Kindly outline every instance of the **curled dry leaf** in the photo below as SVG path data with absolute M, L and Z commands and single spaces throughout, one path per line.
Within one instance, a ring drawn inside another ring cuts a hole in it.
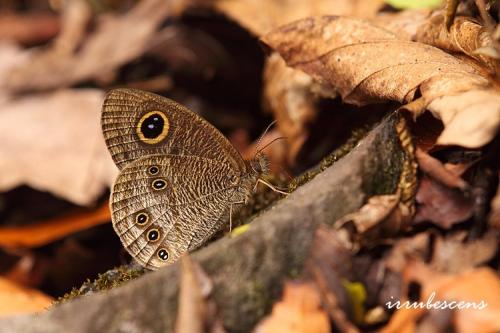
M 475 53 L 475 50 L 483 47 L 487 47 L 492 45 L 491 33 L 477 21 L 471 18 L 460 16 L 455 19 L 449 30 L 448 30 L 443 22 L 444 17 L 442 12 L 438 12 L 420 26 L 416 35 L 416 41 L 432 45 L 451 52 L 460 52 L 481 62 L 487 68 L 494 73 L 497 64 L 494 59 Z
M 23 287 L 16 284 L 4 278 L 0 277 L 0 317 L 10 316 L 17 314 L 38 312 L 47 308 L 52 304 L 53 300 L 52 298 L 36 290 Z
M 335 222 L 336 228 L 345 228 L 349 225 L 353 224 L 355 232 L 353 237 L 364 242 L 396 234 L 402 227 L 409 218 L 409 211 L 400 205 L 400 194 L 393 194 L 391 195 L 380 195 L 371 197 L 366 204 L 357 211 L 347 215 Z
M 438 142 L 442 144 L 455 144 L 470 147 L 478 147 L 487 143 L 496 135 L 500 122 L 500 94 L 474 67 L 434 47 L 420 43 L 398 40 L 394 34 L 367 21 L 351 18 L 328 16 L 301 20 L 279 28 L 264 36 L 262 40 L 272 48 L 279 52 L 289 66 L 303 70 L 317 80 L 334 90 L 339 92 L 345 102 L 360 105 L 391 100 L 404 104 L 409 103 L 405 108 L 418 114 L 427 107 L 435 116 L 443 121 L 445 129 Z M 459 134 L 457 129 L 465 129 L 469 135 Z M 486 130 L 477 130 L 487 124 Z M 416 101 L 418 94 L 422 95 Z
M 500 124 L 500 95 L 497 90 L 490 89 L 486 90 L 473 90 L 465 92 L 452 96 L 443 96 L 431 102 L 428 107 L 432 114 L 443 121 L 445 127 L 437 141 L 437 144 L 446 145 L 458 145 L 469 148 L 476 148 L 484 145 L 491 141 L 497 134 Z
M 417 159 L 418 163 L 420 169 L 436 180 L 449 187 L 464 190 L 468 185 L 459 175 L 448 169 L 437 159 L 433 157 L 426 152 L 417 147 L 415 155 Z
M 42 191 L 47 191 L 79 205 L 90 205 L 114 180 L 117 170 L 108 153 L 103 140 L 99 123 L 101 106 L 104 95 L 101 90 L 86 89 L 64 90 L 49 94 L 35 95 L 0 103 L 0 141 L 4 144 L 0 146 L 0 180 L 0 191 L 6 191 L 23 184 Z
M 258 325 L 253 333 L 330 333 L 330 323 L 327 315 L 321 308 L 321 302 L 319 293 L 312 283 L 295 283 L 287 282 L 284 287 L 283 297 L 282 301 L 274 304 L 271 315 L 263 319 Z

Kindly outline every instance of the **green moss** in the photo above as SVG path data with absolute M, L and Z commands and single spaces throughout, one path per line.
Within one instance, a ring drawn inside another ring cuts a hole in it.
M 290 192 L 295 191 L 299 187 L 303 185 L 311 180 L 316 176 L 325 170 L 350 152 L 358 143 L 368 132 L 370 128 L 361 128 L 353 131 L 351 137 L 342 145 L 327 156 L 315 167 L 295 178 L 288 186 Z
M 268 310 L 272 307 L 273 300 L 271 300 L 270 295 L 267 293 L 265 288 L 257 280 L 249 286 L 247 294 L 249 297 L 249 302 L 254 305 L 252 307 L 253 310 L 257 309 L 258 312 L 257 317 L 261 317 L 265 315 Z
M 141 276 L 145 273 L 144 269 L 133 266 L 124 265 L 101 274 L 93 281 L 88 280 L 84 282 L 80 288 L 74 288 L 68 293 L 56 300 L 54 304 L 55 305 L 63 303 L 76 297 L 93 293 L 112 289 L 121 285 L 124 283 L 137 278 Z

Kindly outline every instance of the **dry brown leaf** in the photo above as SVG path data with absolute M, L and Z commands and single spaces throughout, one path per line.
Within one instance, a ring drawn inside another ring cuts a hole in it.
M 390 195 L 379 195 L 370 197 L 367 203 L 354 213 L 348 214 L 335 222 L 335 227 L 339 229 L 343 228 L 350 231 L 349 225 L 354 226 L 354 234 L 351 236 L 362 243 L 368 243 L 395 234 L 401 230 L 408 221 L 410 217 L 410 212 L 404 206 L 400 204 L 400 194 L 392 194 Z
M 413 309 L 402 308 L 395 313 L 391 318 L 390 322 L 384 327 L 380 331 L 380 333 L 416 333 L 416 323 L 422 316 L 425 312 L 424 309 Z
M 5 176 L 0 178 L 0 190 L 5 191 L 21 185 L 27 185 L 42 191 L 47 191 L 80 205 L 89 205 L 111 185 L 117 173 L 117 169 L 110 157 L 103 140 L 99 121 L 103 95 L 102 91 L 91 89 L 75 89 L 40 95 L 34 95 L 0 103 L 0 173 Z
M 429 221 L 443 228 L 447 229 L 451 228 L 454 224 L 463 222 L 473 215 L 473 200 L 458 190 L 451 189 L 424 175 L 420 182 L 416 198 L 418 204 L 417 211 L 414 221 L 416 223 Z
M 343 227 L 347 222 L 352 222 L 359 233 L 365 233 L 390 215 L 396 207 L 400 200 L 400 196 L 396 194 L 392 195 L 381 195 L 370 197 L 367 203 L 361 207 L 358 211 L 346 215 L 335 222 L 335 227 Z
M 353 309 L 352 302 L 346 289 L 343 282 L 349 279 L 353 266 L 353 254 L 352 245 L 347 234 L 344 230 L 335 230 L 323 225 L 319 225 L 315 233 L 314 238 L 310 253 L 305 266 L 304 275 L 312 278 L 318 290 L 326 310 L 332 320 L 341 332 L 350 333 L 359 333 L 358 329 L 350 320 L 347 314 Z
M 60 26 L 59 18 L 57 16 L 50 14 L 26 14 L 22 15 L 11 13 L 4 13 L 0 15 L 0 40 L 10 40 L 25 44 L 40 43 L 46 42 L 52 38 L 58 33 Z
M 314 285 L 307 283 L 296 283 L 286 282 L 284 288 L 283 297 L 282 301 L 275 303 L 271 315 L 263 319 L 258 325 L 253 333 L 330 333 L 330 323 L 327 315 L 321 308 L 321 303 L 320 296 Z
M 414 40 L 417 31 L 422 24 L 427 20 L 431 13 L 431 11 L 427 9 L 417 9 L 413 10 L 405 10 L 397 12 L 383 12 L 379 14 L 371 20 L 375 25 L 382 27 L 394 33 L 399 39 L 406 40 Z
M 212 291 L 213 286 L 211 281 L 201 267 L 188 256 L 181 257 L 181 278 L 179 296 L 179 305 L 175 329 L 175 332 L 180 333 L 188 332 L 193 333 L 224 333 L 221 320 L 216 314 L 215 304 L 208 299 Z
M 292 165 L 303 144 L 309 135 L 308 130 L 309 123 L 313 121 L 317 112 L 315 103 L 317 99 L 311 90 L 312 79 L 309 75 L 286 66 L 285 61 L 277 54 L 275 53 L 267 59 L 264 74 L 264 98 L 267 103 L 267 107 L 273 112 L 281 133 L 285 136 L 288 144 L 288 164 Z
M 0 82 L 0 86 L 13 91 L 39 90 L 67 86 L 83 80 L 95 79 L 115 70 L 120 66 L 137 57 L 146 51 L 150 41 L 157 28 L 168 15 L 172 15 L 182 8 L 183 0 L 166 1 L 162 0 L 147 0 L 139 2 L 129 13 L 116 17 L 111 16 L 103 17 L 92 34 L 86 38 L 80 49 L 73 53 L 65 53 L 61 57 L 61 51 L 59 46 L 31 54 L 30 65 L 13 68 L 5 82 Z
M 441 237 L 437 237 L 435 241 L 433 251 L 431 263 L 431 267 L 437 271 L 449 273 L 456 273 L 463 272 L 486 262 L 493 258 L 497 252 L 498 248 L 498 233 L 491 232 L 484 235 L 481 238 L 470 241 L 465 241 L 467 234 L 463 232 L 449 235 L 445 238 Z
M 438 139 L 436 144 L 447 145 L 458 145 L 469 148 L 475 148 L 483 146 L 492 140 L 498 132 L 500 124 L 500 96 L 497 90 L 489 89 L 491 90 L 473 90 L 465 92 L 452 96 L 444 96 L 434 100 L 427 107 L 436 117 L 442 120 L 445 126 L 444 130 Z
M 295 1 L 267 0 L 213 0 L 208 2 L 216 9 L 224 13 L 238 22 L 244 27 L 256 35 L 260 36 L 281 25 L 300 19 L 312 16 L 329 14 L 342 15 L 350 15 L 362 17 L 369 17 L 374 15 L 384 4 L 381 0 L 321 0 Z M 208 3 L 203 0 L 190 0 L 196 4 L 205 5 Z
M 495 60 L 485 56 L 477 54 L 473 51 L 483 47 L 487 47 L 492 45 L 492 41 L 490 32 L 478 22 L 472 18 L 460 16 L 456 18 L 448 31 L 444 23 L 444 13 L 441 11 L 436 13 L 420 26 L 416 35 L 416 41 L 432 45 L 451 52 L 461 52 L 468 56 L 481 62 L 489 70 L 493 72 L 495 71 L 496 64 Z
M 436 180 L 447 186 L 452 188 L 456 188 L 464 190 L 468 185 L 460 176 L 459 174 L 456 174 L 448 169 L 437 159 L 429 155 L 428 153 L 417 147 L 415 154 L 420 169 Z
M 67 216 L 39 222 L 35 222 L 29 225 L 16 227 L 0 227 L 0 247 L 10 248 L 19 247 L 37 247 L 45 245 L 62 238 L 72 233 L 87 229 L 100 224 L 108 223 L 111 218 L 109 208 L 109 204 L 106 202 L 95 210 L 88 212 L 79 212 Z
M 427 108 L 445 124 L 445 129 L 438 142 L 442 144 L 456 144 L 468 147 L 478 147 L 484 145 L 496 135 L 500 122 L 500 95 L 480 73 L 472 66 L 434 47 L 420 43 L 398 40 L 394 34 L 363 20 L 341 17 L 318 17 L 299 21 L 277 29 L 262 38 L 264 42 L 279 52 L 289 66 L 303 70 L 317 80 L 339 92 L 345 102 L 360 105 L 390 100 L 402 103 L 412 103 L 405 108 L 417 113 Z M 415 102 L 418 91 L 422 96 Z M 477 130 L 483 126 L 487 127 L 483 130 Z
M 26 313 L 32 313 L 42 311 L 51 305 L 53 302 L 52 298 L 36 290 L 23 287 L 16 284 L 4 278 L 0 277 L 0 317 L 8 316 Z
M 461 333 L 469 332 L 486 333 L 492 333 L 500 331 L 500 297 L 500 278 L 496 272 L 489 268 L 484 267 L 469 271 L 456 275 L 449 275 L 435 272 L 420 262 L 410 262 L 407 267 L 404 274 L 406 281 L 414 281 L 418 282 L 422 285 L 421 298 L 425 302 L 434 291 L 436 300 L 458 301 L 473 302 L 479 305 L 482 301 L 488 305 L 482 309 L 466 308 L 456 310 L 454 316 L 454 321 L 456 332 Z

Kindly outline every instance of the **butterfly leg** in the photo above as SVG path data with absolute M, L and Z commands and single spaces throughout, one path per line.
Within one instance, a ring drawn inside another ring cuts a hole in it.
M 289 193 L 278 189 L 269 183 L 264 180 L 260 178 L 259 178 L 257 183 L 256 186 L 259 183 L 261 183 L 269 187 L 272 191 L 285 195 L 289 195 Z

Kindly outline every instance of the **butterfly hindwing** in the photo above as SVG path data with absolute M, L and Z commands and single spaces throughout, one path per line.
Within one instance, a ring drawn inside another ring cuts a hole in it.
M 198 156 L 172 155 L 167 154 L 146 156 L 128 163 L 121 171 L 114 185 L 111 197 L 111 206 L 113 225 L 127 251 L 143 266 L 153 269 L 175 260 L 183 253 L 196 247 L 208 239 L 224 222 L 231 202 L 236 201 L 238 177 L 237 172 L 229 165 L 220 161 Z

